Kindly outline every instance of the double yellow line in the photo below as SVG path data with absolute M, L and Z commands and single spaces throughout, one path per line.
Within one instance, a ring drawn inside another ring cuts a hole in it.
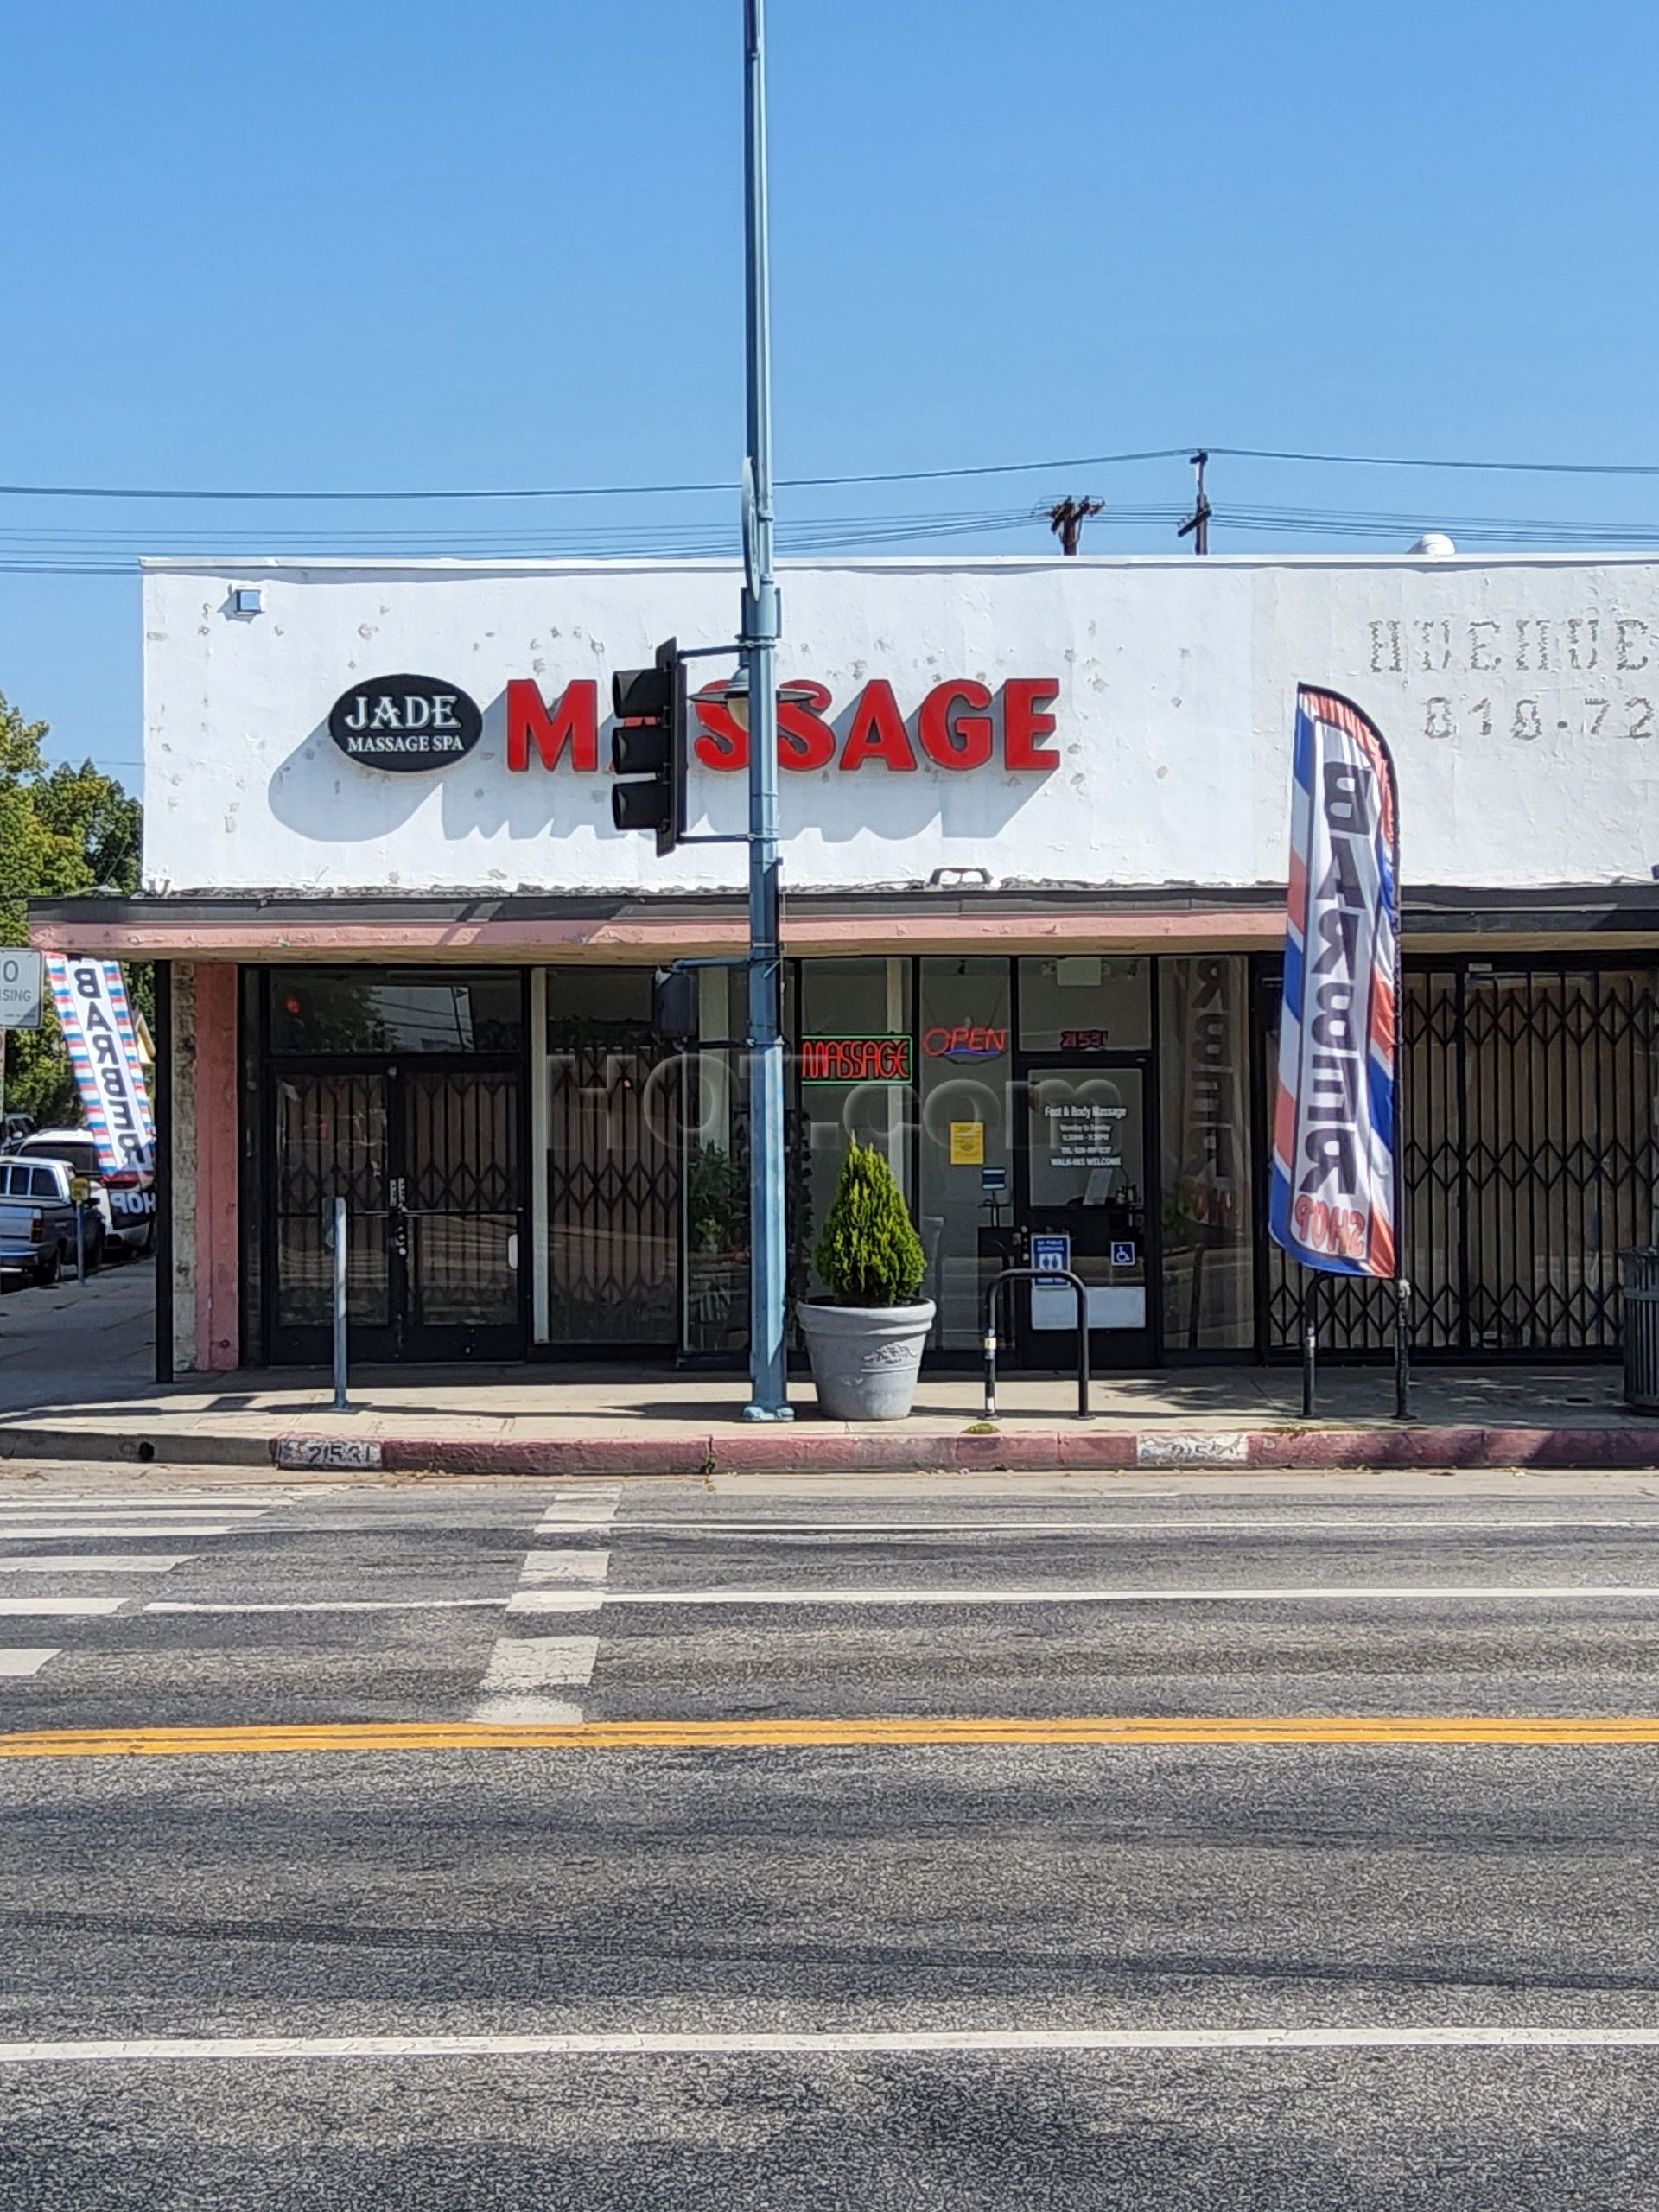
M 863 1749 L 1390 1746 L 1499 1746 L 1548 1748 L 1626 1748 L 1659 1745 L 1659 1717 L 1360 1716 L 1300 1717 L 1111 1716 L 1055 1719 L 909 1718 L 597 1721 L 571 1724 L 437 1722 L 394 1722 L 48 1731 L 0 1736 L 0 1760 L 486 1751 L 626 1751 Z

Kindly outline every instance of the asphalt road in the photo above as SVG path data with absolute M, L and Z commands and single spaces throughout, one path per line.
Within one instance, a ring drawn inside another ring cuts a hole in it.
M 236 1474 L 24 1468 L 0 1466 L 0 2206 L 632 2212 L 638 2208 L 1629 2208 L 1659 2204 L 1658 1482 L 1649 1478 L 1077 1480 L 1002 1491 L 983 1483 L 273 1485 Z M 1069 1745 L 1029 1740 L 1046 1722 L 1160 1720 L 1169 1741 Z M 1352 1721 L 1354 1742 L 1252 1743 L 1255 1722 Z M 1624 1719 L 1638 1741 L 1526 1743 L 1529 1728 Z M 607 1730 L 629 1721 L 663 1725 L 619 1749 Z M 982 1741 L 927 1740 L 980 1719 Z

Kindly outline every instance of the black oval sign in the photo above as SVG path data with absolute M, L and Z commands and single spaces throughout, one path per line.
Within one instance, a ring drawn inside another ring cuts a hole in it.
M 401 772 L 424 772 L 441 768 L 467 755 L 478 743 L 482 729 L 481 712 L 471 697 L 452 684 L 422 675 L 398 674 L 372 679 L 353 688 L 336 702 L 327 719 L 333 741 L 351 759 L 372 768 Z

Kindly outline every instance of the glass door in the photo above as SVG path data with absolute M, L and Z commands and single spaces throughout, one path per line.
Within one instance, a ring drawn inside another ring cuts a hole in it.
M 1154 1340 L 1147 1289 L 1150 1274 L 1147 1077 L 1142 1064 L 1095 1064 L 1030 1067 L 1025 1075 L 1026 1109 L 1016 1171 L 1016 1214 L 1028 1233 L 1028 1260 L 1033 1267 L 1068 1268 L 1087 1285 L 1091 1365 L 1123 1367 L 1153 1363 Z M 1033 1367 L 1069 1367 L 1076 1322 L 1076 1296 L 1068 1285 L 1033 1286 L 1016 1301 L 1022 1319 L 1018 1346 L 1022 1363 Z

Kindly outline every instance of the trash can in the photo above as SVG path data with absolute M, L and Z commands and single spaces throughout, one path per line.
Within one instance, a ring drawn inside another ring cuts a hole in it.
M 1659 1247 L 1630 1249 L 1620 1253 L 1625 1402 L 1633 1408 L 1659 1412 Z

